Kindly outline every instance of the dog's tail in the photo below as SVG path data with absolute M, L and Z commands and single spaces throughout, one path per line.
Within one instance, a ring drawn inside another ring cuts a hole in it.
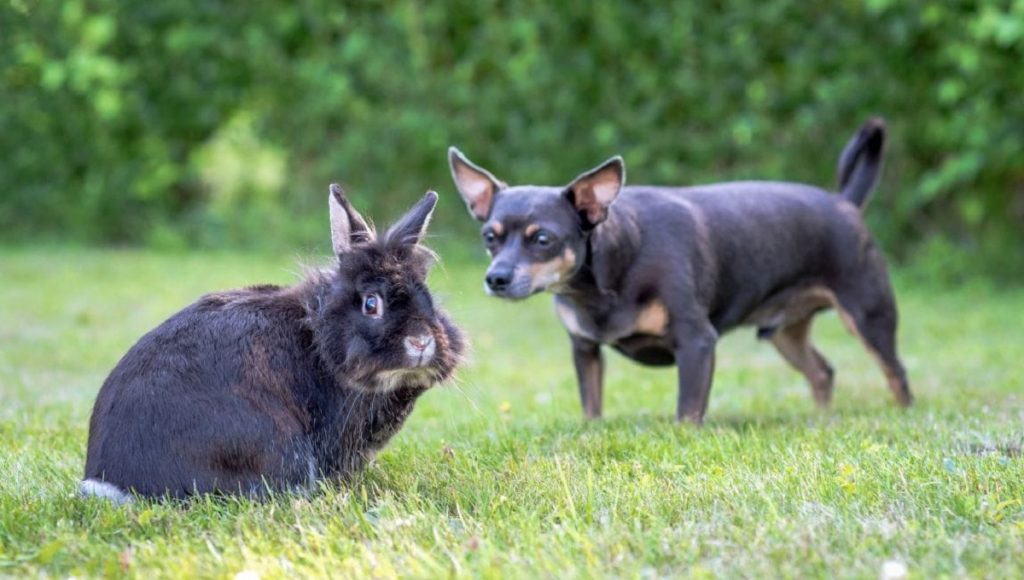
M 860 208 L 865 206 L 878 180 L 881 170 L 886 128 L 882 118 L 873 118 L 868 120 L 850 140 L 840 155 L 838 166 L 839 193 L 850 202 Z

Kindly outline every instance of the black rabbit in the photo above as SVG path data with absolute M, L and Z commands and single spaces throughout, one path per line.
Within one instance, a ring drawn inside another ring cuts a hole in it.
M 99 391 L 91 420 L 82 494 L 124 502 L 134 494 L 181 498 L 202 492 L 260 495 L 268 490 L 305 489 L 320 477 L 340 479 L 358 469 L 397 432 L 424 390 L 451 377 L 463 350 L 463 335 L 435 305 L 424 281 L 434 255 L 420 244 L 438 197 L 431 191 L 380 238 L 350 204 L 339 187 L 331 185 L 329 199 L 333 246 L 338 258 L 337 267 L 316 272 L 294 287 L 263 286 L 206 295 L 144 336 L 120 361 Z

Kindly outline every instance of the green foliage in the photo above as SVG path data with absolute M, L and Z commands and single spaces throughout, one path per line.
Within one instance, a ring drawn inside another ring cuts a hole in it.
M 263 577 L 662 578 L 876 578 L 885 561 L 905 562 L 912 578 L 1019 578 L 1024 564 L 1024 459 L 1021 455 L 1024 376 L 1020 371 L 1020 330 L 1007 316 L 1024 310 L 1024 292 L 977 287 L 941 290 L 895 276 L 901 311 L 901 349 L 918 401 L 906 412 L 894 408 L 879 367 L 832 314 L 815 324 L 815 343 L 837 368 L 836 408 L 819 414 L 803 379 L 749 329 L 729 336 L 720 345 L 707 425 L 699 430 L 674 424 L 675 371 L 644 368 L 608 352 L 605 421 L 582 421 L 567 340 L 547 296 L 510 305 L 484 296 L 478 285 L 486 263 L 446 259 L 430 281 L 436 293 L 473 340 L 473 354 L 454 385 L 429 392 L 374 466 L 348 486 L 330 486 L 307 497 L 284 496 L 265 502 L 201 499 L 181 505 L 144 502 L 123 509 L 77 498 L 74 489 L 82 474 L 90 406 L 107 372 L 138 337 L 203 292 L 261 282 L 294 283 L 294 259 L 242 254 L 158 254 L 135 251 L 0 250 L 0 281 L 0 303 L 5 306 L 0 342 L 0 577 L 232 577 L 245 569 Z
M 190 1 L 10 0 L 0 22 L 0 148 L 0 227 L 8 237 L 37 235 L 178 245 L 260 243 L 275 239 L 314 239 L 328 182 L 340 179 L 363 206 L 388 215 L 430 186 L 449 193 L 444 224 L 464 233 L 472 229 L 452 193 L 443 151 L 452 142 L 509 181 L 561 182 L 614 153 L 624 153 L 632 183 L 691 183 L 740 178 L 790 179 L 830 185 L 839 148 L 865 117 L 879 113 L 890 121 L 892 138 L 885 182 L 869 213 L 872 224 L 890 251 L 903 251 L 936 234 L 960 244 L 992 237 L 1020 242 L 1024 211 L 1024 1 L 988 0 L 965 3 L 739 1 L 723 4 L 643 2 L 618 3 L 474 1 L 361 3 L 259 1 L 241 4 Z M 257 174 L 269 164 L 278 177 L 253 179 L 211 168 L 231 152 L 218 145 L 241 127 L 247 139 L 232 162 Z

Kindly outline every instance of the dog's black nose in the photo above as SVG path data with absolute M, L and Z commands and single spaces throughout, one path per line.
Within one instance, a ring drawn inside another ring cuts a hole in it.
M 512 275 L 511 271 L 491 271 L 486 274 L 485 281 L 487 285 L 492 291 L 499 292 L 507 289 L 511 283 Z

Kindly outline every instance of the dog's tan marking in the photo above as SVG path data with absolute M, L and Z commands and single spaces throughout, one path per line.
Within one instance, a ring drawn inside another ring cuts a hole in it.
M 643 307 L 638 314 L 633 329 L 635 333 L 657 336 L 664 336 L 667 331 L 669 317 L 668 312 L 664 304 L 659 300 L 654 300 Z
M 536 224 L 530 224 L 525 228 L 524 232 L 524 236 L 528 238 L 532 237 L 535 234 L 540 230 L 540 226 Z
M 594 338 L 584 331 L 580 322 L 577 312 L 571 307 L 560 301 L 555 302 L 556 312 L 563 325 L 571 335 L 592 339 Z
M 504 235 L 505 228 L 500 222 L 496 221 L 492 221 L 487 224 L 487 229 L 489 229 L 499 238 Z M 486 247 L 485 250 L 489 256 L 493 257 L 493 251 L 490 247 Z
M 899 372 L 890 366 L 876 349 L 870 345 L 860 332 L 852 315 L 840 306 L 837 300 L 834 304 L 844 325 L 850 333 L 857 337 L 864 347 L 876 361 L 883 371 L 890 389 L 899 405 L 904 407 L 909 406 L 912 402 L 908 395 L 902 378 Z
M 784 359 L 804 375 L 811 387 L 818 408 L 826 408 L 831 402 L 833 390 L 833 373 L 828 363 L 824 358 L 814 347 L 810 339 L 810 332 L 812 317 L 808 317 L 802 320 L 778 330 L 772 337 L 772 342 Z
M 772 300 L 755 311 L 746 321 L 751 324 L 778 327 L 779 330 L 772 340 L 784 357 L 805 374 L 814 389 L 816 401 L 820 401 L 819 392 L 824 395 L 824 381 L 820 380 L 820 367 L 828 365 L 813 347 L 807 337 L 801 338 L 799 326 L 803 320 L 808 319 L 818 310 L 829 307 L 834 308 L 843 324 L 851 334 L 857 338 L 882 369 L 890 389 L 900 406 L 908 406 L 911 402 L 906 393 L 902 377 L 899 372 L 888 364 L 876 349 L 872 347 L 860 332 L 852 315 L 842 307 L 834 293 L 826 287 L 814 286 L 776 300 Z M 791 336 L 775 337 L 790 332 Z
M 545 262 L 536 263 L 525 267 L 531 283 L 531 291 L 548 289 L 559 284 L 565 280 L 573 270 L 576 264 L 576 255 L 569 247 L 561 255 Z
M 774 327 L 783 327 L 800 321 L 821 309 L 832 307 L 836 303 L 834 295 L 829 289 L 821 286 L 814 286 L 785 293 L 783 293 L 767 301 L 746 318 L 745 323 L 759 326 Z
M 837 302 L 833 292 L 825 287 L 820 287 L 816 286 L 809 289 L 795 298 L 788 306 L 786 310 L 786 318 L 790 321 L 798 321 L 809 316 L 818 310 L 834 306 Z

